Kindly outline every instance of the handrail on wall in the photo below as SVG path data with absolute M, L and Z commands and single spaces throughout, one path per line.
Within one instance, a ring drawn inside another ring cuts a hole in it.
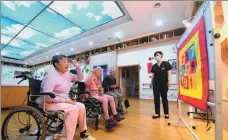
M 145 85 L 151 85 L 151 83 L 142 83 L 143 87 Z M 173 85 L 177 85 L 175 82 L 174 84 L 170 84 Z

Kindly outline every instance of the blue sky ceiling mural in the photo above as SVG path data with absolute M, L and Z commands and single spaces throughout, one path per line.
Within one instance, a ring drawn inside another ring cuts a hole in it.
M 124 15 L 121 10 L 115 2 L 111 1 L 1 1 L 1 48 L 2 50 L 1 55 L 5 57 L 16 59 L 23 59 L 28 56 L 43 49 L 51 46 L 96 27 L 111 21 Z

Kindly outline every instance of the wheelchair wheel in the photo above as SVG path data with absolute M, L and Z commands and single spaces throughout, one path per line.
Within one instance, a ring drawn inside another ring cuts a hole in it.
M 46 130 L 45 119 L 42 113 L 35 108 L 30 106 L 20 106 L 11 111 L 7 116 L 4 121 L 2 127 L 2 140 L 25 140 L 29 139 L 40 140 L 44 140 L 46 135 Z

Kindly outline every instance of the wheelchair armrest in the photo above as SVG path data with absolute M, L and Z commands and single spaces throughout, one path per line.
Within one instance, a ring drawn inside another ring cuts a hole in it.
M 55 98 L 57 96 L 53 93 L 49 92 L 31 92 L 28 94 L 35 95 L 41 95 L 42 96 L 47 95 L 51 97 L 51 98 Z

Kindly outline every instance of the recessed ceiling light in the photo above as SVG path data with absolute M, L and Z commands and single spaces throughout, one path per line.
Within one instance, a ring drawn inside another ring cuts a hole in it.
M 49 56 L 46 56 L 46 58 L 49 58 Z
M 89 45 L 92 46 L 93 44 L 92 40 L 91 42 L 90 40 Z
M 74 51 L 74 48 L 70 48 L 70 51 Z
M 115 38 L 121 38 L 123 35 L 123 33 L 121 32 L 115 32 L 114 34 Z
M 56 53 L 56 55 L 59 55 L 59 53 Z
M 163 25 L 163 21 L 161 20 L 157 20 L 156 23 L 157 26 L 159 26 Z

